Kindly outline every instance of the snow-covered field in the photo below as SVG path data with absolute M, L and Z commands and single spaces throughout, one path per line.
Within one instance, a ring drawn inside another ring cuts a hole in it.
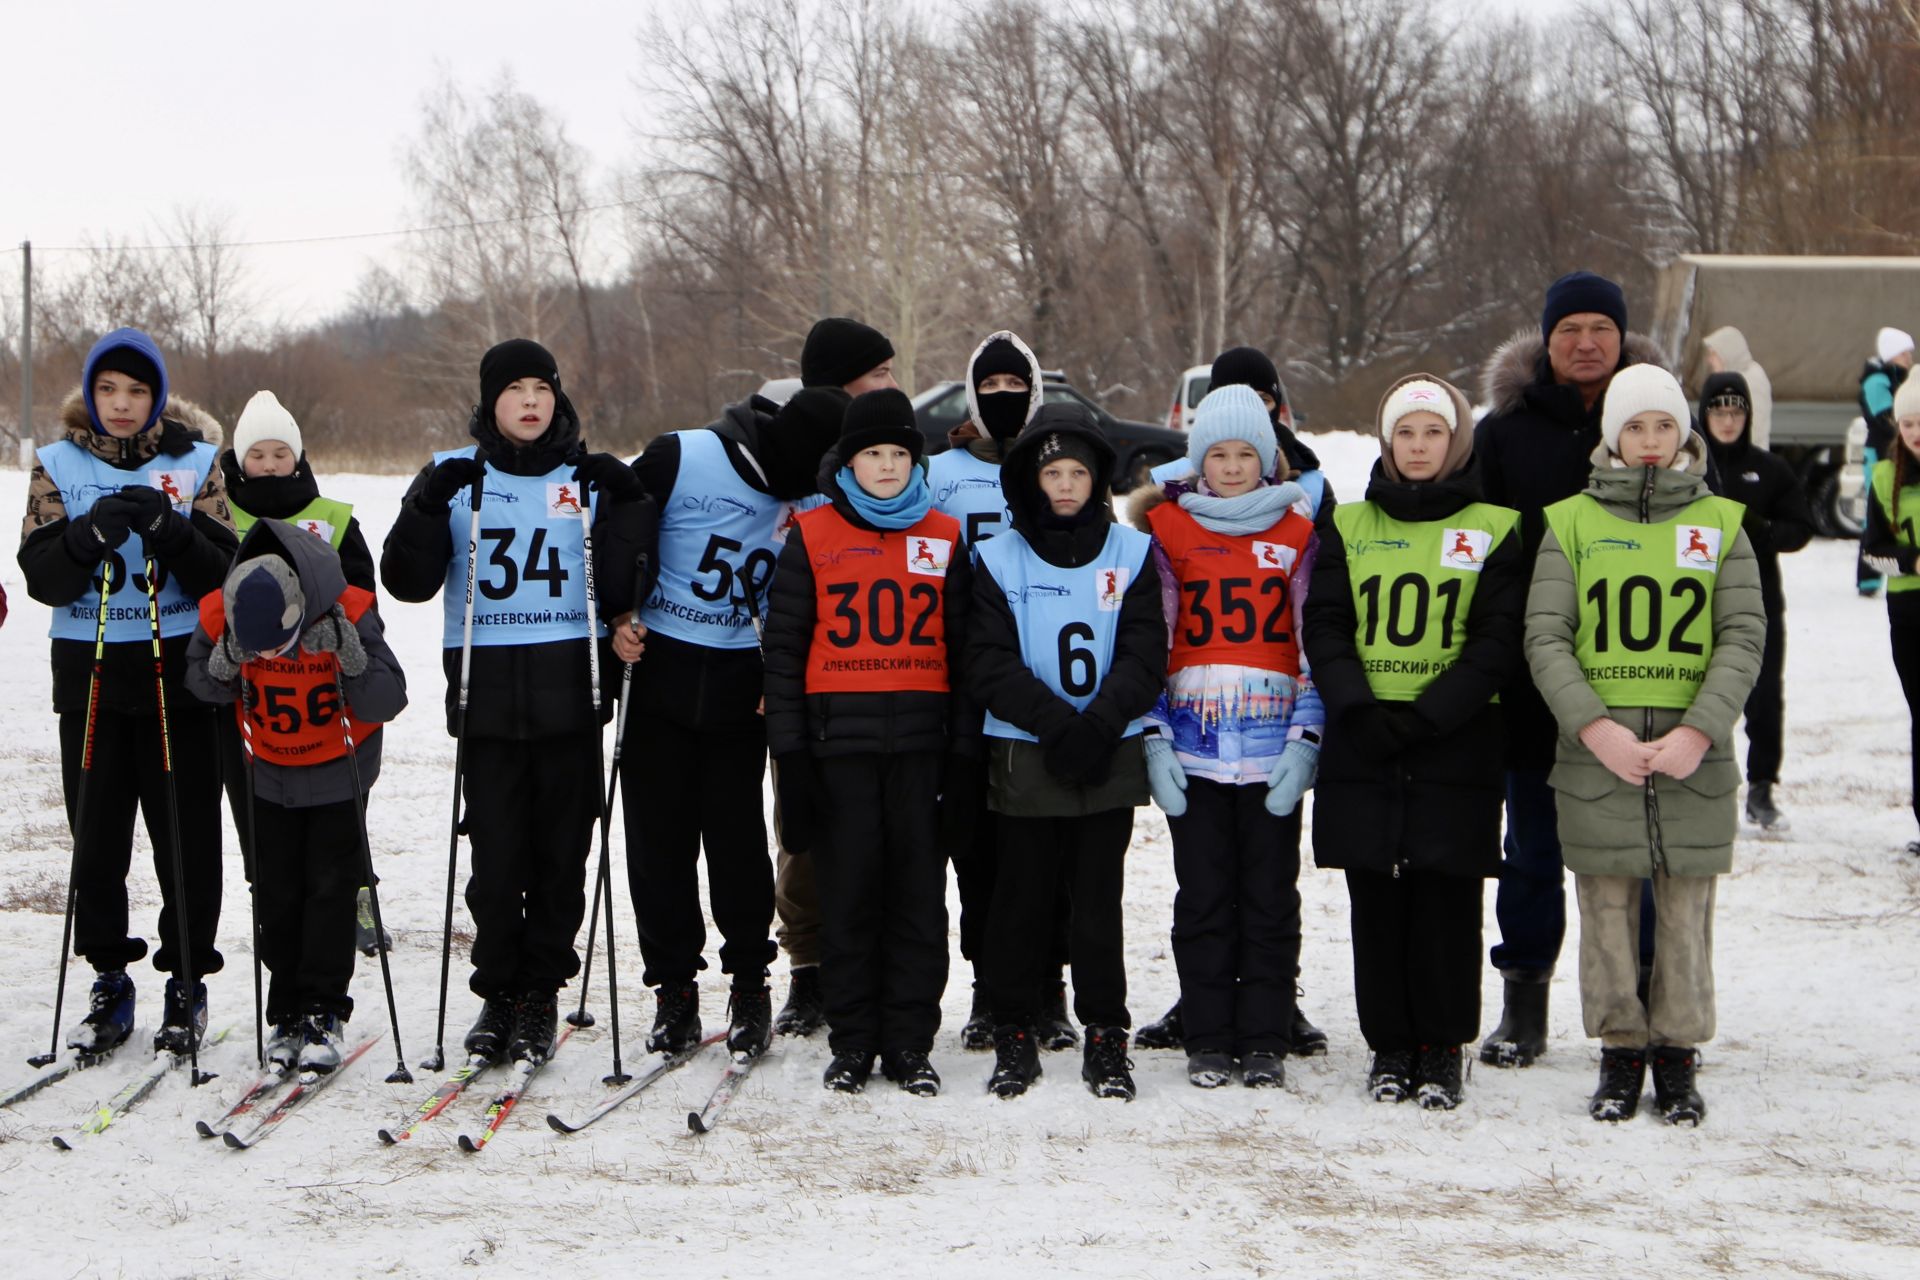
M 65 1154 L 48 1142 L 136 1072 L 129 1057 L 0 1113 L 0 1257 L 16 1277 L 504 1274 L 631 1275 L 1614 1276 L 1640 1274 L 1907 1278 L 1920 1270 L 1920 865 L 1907 858 L 1907 716 L 1887 651 L 1884 604 L 1854 598 L 1850 546 L 1824 541 L 1789 559 L 1789 751 L 1780 798 L 1794 825 L 1784 838 L 1744 840 L 1719 896 L 1720 1038 L 1706 1048 L 1707 1125 L 1673 1132 L 1648 1117 L 1614 1128 L 1585 1117 L 1598 1049 L 1581 1035 L 1574 970 L 1576 914 L 1553 993 L 1551 1052 L 1530 1071 L 1475 1070 L 1463 1109 L 1447 1115 L 1369 1103 L 1352 1001 L 1344 887 L 1336 874 L 1304 871 L 1306 1008 L 1333 1036 L 1328 1058 L 1291 1062 L 1284 1092 L 1191 1089 L 1179 1054 L 1137 1051 L 1138 1102 L 1097 1102 L 1079 1085 L 1077 1055 L 1049 1055 L 1041 1087 L 1010 1104 L 985 1095 L 989 1058 L 957 1048 L 968 995 L 957 947 L 936 1061 L 947 1092 L 914 1100 L 879 1081 L 856 1099 L 823 1092 L 824 1038 L 778 1044 L 714 1134 L 691 1137 L 683 1117 L 703 1100 L 720 1063 L 703 1059 L 589 1132 L 562 1138 L 540 1122 L 547 1110 L 576 1113 L 602 1094 L 607 1025 L 577 1035 L 494 1145 L 475 1157 L 454 1148 L 478 1102 L 392 1150 L 374 1137 L 431 1087 L 382 1084 L 394 1056 L 384 1040 L 330 1092 L 255 1151 L 237 1153 L 193 1135 L 250 1076 L 252 1000 L 244 883 L 231 839 L 221 943 L 229 966 L 211 981 L 214 1023 L 238 1022 L 234 1038 L 202 1059 L 222 1077 L 196 1092 L 178 1075 L 120 1125 Z M 22 1078 L 47 1039 L 68 857 L 44 640 L 46 620 L 10 559 L 0 569 L 13 611 L 0 636 L 0 972 L 0 1085 Z M 438 607 L 385 603 L 390 636 L 413 681 L 414 707 L 392 726 L 371 814 L 408 1055 L 416 1062 L 432 1045 L 452 745 L 441 728 Z M 1136 1024 L 1160 1014 L 1178 986 L 1167 938 L 1174 881 L 1164 821 L 1141 809 L 1128 869 L 1129 971 Z M 326 492 L 355 502 L 376 548 L 405 482 L 395 477 L 331 477 Z M 1340 494 L 1358 497 L 1376 446 L 1353 435 L 1313 437 Z M 623 867 L 615 866 L 623 978 L 640 971 Z M 377 965 L 365 961 L 353 988 L 365 1028 L 385 1018 Z M 158 898 L 145 853 L 135 856 L 136 926 L 153 931 Z M 629 985 L 622 1002 L 630 1063 L 652 1007 Z M 448 1037 L 455 1044 L 475 1010 L 457 958 Z M 141 968 L 142 1023 L 152 1024 L 161 981 Z M 1488 970 L 1483 989 L 1488 1024 L 1498 1011 L 1498 977 Z M 26 477 L 13 470 L 0 488 L 23 503 Z M 724 993 L 708 991 L 708 1025 L 724 1019 Z M 591 1005 L 605 1013 L 599 966 Z

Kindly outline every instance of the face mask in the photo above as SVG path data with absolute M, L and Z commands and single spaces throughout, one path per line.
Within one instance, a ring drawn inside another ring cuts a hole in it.
M 977 396 L 980 418 L 989 435 L 996 440 L 1007 441 L 1015 437 L 1025 424 L 1031 392 L 997 392 Z

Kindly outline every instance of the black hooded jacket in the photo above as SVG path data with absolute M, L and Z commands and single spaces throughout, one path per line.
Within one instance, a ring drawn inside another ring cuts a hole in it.
M 867 693 L 806 693 L 806 673 L 818 615 L 816 580 L 802 525 L 790 527 L 772 582 L 762 647 L 765 669 L 765 712 L 770 754 L 777 757 L 805 749 L 815 756 L 909 752 L 945 752 L 950 745 L 965 754 L 978 754 L 979 717 L 963 695 L 967 621 L 972 602 L 971 550 L 956 539 L 943 587 L 943 614 L 950 694 L 921 691 L 879 691 Z M 852 506 L 834 475 L 842 463 L 831 453 L 823 462 L 823 491 L 838 514 L 859 529 L 875 529 Z
M 1145 570 L 1129 583 L 1123 598 L 1114 658 L 1091 703 L 1081 713 L 1044 683 L 1023 661 L 1019 626 L 1005 592 L 985 565 L 974 566 L 974 601 L 965 666 L 968 693 L 984 709 L 1039 738 L 1044 745 L 1079 713 L 1099 723 L 1116 741 L 1132 721 L 1152 708 L 1164 683 L 1168 650 L 1159 572 L 1149 556 Z M 1010 447 L 1001 473 L 1012 527 L 1044 561 L 1059 567 L 1090 564 L 1105 543 L 1113 520 L 1108 484 L 1115 454 L 1097 425 L 1078 405 L 1060 404 L 1045 406 Z M 1044 440 L 1055 432 L 1084 439 L 1096 454 L 1090 518 L 1063 529 L 1052 521 L 1038 483 L 1038 453 Z
M 230 504 L 256 518 L 289 520 L 320 496 L 317 482 L 303 452 L 291 475 L 247 478 L 232 449 L 226 449 L 219 458 Z M 377 588 L 375 564 L 357 517 L 352 517 L 337 551 L 347 583 L 374 592 Z
M 1521 668 L 1523 619 L 1532 566 L 1518 538 L 1510 536 L 1489 554 L 1474 589 L 1458 660 L 1409 705 L 1414 739 L 1395 757 L 1368 755 L 1344 729 L 1375 703 L 1355 639 L 1358 622 L 1344 541 L 1335 527 L 1323 532 L 1304 614 L 1303 642 L 1328 719 L 1317 773 L 1313 841 L 1317 866 L 1391 872 L 1403 867 L 1467 876 L 1496 875 L 1500 859 L 1500 814 L 1504 795 L 1503 722 L 1493 699 Z M 1377 462 L 1365 497 L 1396 519 L 1412 522 L 1443 520 L 1481 498 L 1479 468 L 1472 464 L 1439 482 L 1392 482 Z
M 597 715 L 591 707 L 589 660 L 585 645 L 570 640 L 524 645 L 474 645 L 471 653 L 467 732 L 479 738 L 533 740 L 592 730 L 609 718 L 617 668 L 609 642 L 600 641 L 601 701 Z M 456 519 L 464 542 L 468 509 L 433 509 L 422 505 L 420 495 L 435 467 L 430 462 L 411 483 L 384 545 L 380 566 L 381 585 L 398 600 L 419 603 L 433 599 L 441 590 L 454 555 Z M 606 621 L 633 609 L 636 572 L 646 536 L 648 498 L 618 503 L 603 495 L 593 525 L 593 567 L 598 616 Z M 503 440 L 488 413 L 475 410 L 468 427 L 486 463 L 512 475 L 540 475 L 584 454 L 578 419 L 569 403 L 560 398 L 549 430 L 530 446 L 514 447 Z M 455 733 L 461 651 L 458 646 L 443 648 L 449 733 Z
M 1751 442 L 1752 415 L 1750 410 L 1739 438 L 1733 444 L 1720 444 L 1706 427 L 1707 407 L 1716 396 L 1731 392 L 1751 401 L 1746 381 L 1739 373 L 1725 372 L 1709 376 L 1701 394 L 1699 418 L 1721 483 L 1720 494 L 1746 506 L 1743 525 L 1758 561 L 1765 610 L 1771 626 L 1782 616 L 1785 607 L 1778 556 L 1805 548 L 1814 532 L 1814 521 L 1804 488 L 1791 464 Z

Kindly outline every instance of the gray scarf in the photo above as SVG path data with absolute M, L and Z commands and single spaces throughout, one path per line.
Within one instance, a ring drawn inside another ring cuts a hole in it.
M 1287 509 L 1306 497 L 1304 489 L 1292 480 L 1276 484 L 1267 484 L 1233 497 L 1223 497 L 1199 489 L 1179 495 L 1178 504 L 1206 529 L 1216 533 L 1232 536 L 1243 536 L 1268 530 L 1283 517 Z

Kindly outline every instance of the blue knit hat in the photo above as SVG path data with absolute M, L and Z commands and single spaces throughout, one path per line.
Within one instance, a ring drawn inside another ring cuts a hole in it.
M 1609 317 L 1624 336 L 1627 330 L 1627 306 L 1623 290 L 1617 283 L 1588 271 L 1576 271 L 1562 276 L 1547 288 L 1540 327 L 1543 339 L 1550 339 L 1554 327 L 1566 317 L 1574 314 L 1595 313 Z
M 299 633 L 306 603 L 296 574 L 287 562 L 271 554 L 245 560 L 231 572 L 224 586 L 225 608 L 235 641 L 245 651 L 269 654 L 279 653 Z
M 1205 456 L 1214 445 L 1233 440 L 1244 441 L 1253 447 L 1260 459 L 1263 476 L 1270 476 L 1274 470 L 1278 454 L 1278 444 L 1268 411 L 1252 387 L 1244 385 L 1231 385 L 1209 392 L 1196 409 L 1189 435 L 1189 460 L 1197 471 L 1202 470 Z

